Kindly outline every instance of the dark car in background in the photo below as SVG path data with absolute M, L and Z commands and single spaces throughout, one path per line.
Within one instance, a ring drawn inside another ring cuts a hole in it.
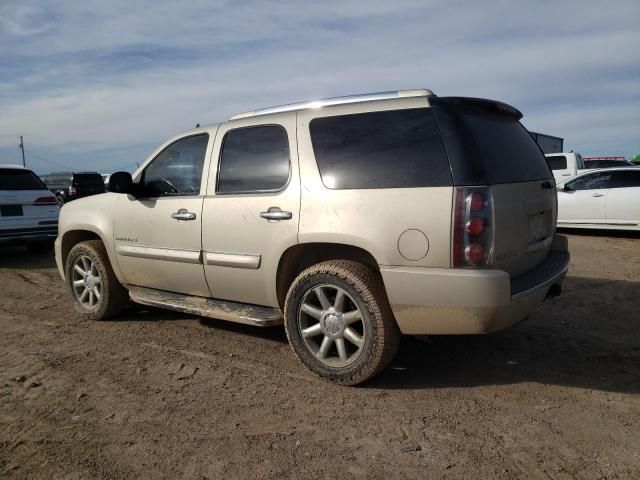
M 593 169 L 606 168 L 621 167 L 638 166 L 631 162 L 624 160 L 584 160 L 585 169 Z
M 102 175 L 96 172 L 55 172 L 45 176 L 42 178 L 48 189 L 54 193 L 60 205 L 75 199 L 107 192 L 106 191 L 104 181 Z

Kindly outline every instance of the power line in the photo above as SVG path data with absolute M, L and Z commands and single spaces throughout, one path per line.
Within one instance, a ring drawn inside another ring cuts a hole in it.
M 29 154 L 35 157 L 41 161 L 64 169 L 73 171 L 74 169 L 68 166 L 49 160 L 45 159 L 38 155 L 34 153 L 30 150 Z

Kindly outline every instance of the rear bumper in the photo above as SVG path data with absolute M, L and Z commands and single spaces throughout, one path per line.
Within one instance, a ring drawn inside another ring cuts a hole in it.
M 381 272 L 391 306 L 401 331 L 405 334 L 473 334 L 486 333 L 502 329 L 524 320 L 542 303 L 553 286 L 561 284 L 567 272 L 570 258 L 565 237 L 556 236 L 549 254 L 544 262 L 535 269 L 520 277 L 511 279 L 508 273 L 497 270 L 446 269 L 399 267 L 382 267 Z
M 58 233 L 58 225 L 41 226 L 24 228 L 0 229 L 0 242 L 18 241 L 55 239 Z

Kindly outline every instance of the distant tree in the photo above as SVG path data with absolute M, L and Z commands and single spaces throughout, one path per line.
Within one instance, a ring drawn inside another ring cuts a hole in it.
M 640 164 L 640 154 L 638 154 L 633 157 L 632 157 L 631 161 L 636 164 Z

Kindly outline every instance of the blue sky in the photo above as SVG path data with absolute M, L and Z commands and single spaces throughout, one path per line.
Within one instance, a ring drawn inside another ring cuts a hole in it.
M 133 168 L 166 138 L 198 124 L 214 123 L 240 111 L 300 100 L 403 88 L 430 88 L 440 96 L 455 95 L 495 98 L 510 103 L 524 112 L 524 123 L 529 129 L 566 138 L 564 147 L 589 155 L 633 155 L 640 152 L 640 2 L 634 1 L 377 1 L 328 1 L 318 2 L 113 0 L 93 1 L 3 0 L 0 4 L 0 163 L 19 163 L 18 135 L 24 135 L 28 164 L 39 173 L 68 169 L 93 169 L 105 172 Z

